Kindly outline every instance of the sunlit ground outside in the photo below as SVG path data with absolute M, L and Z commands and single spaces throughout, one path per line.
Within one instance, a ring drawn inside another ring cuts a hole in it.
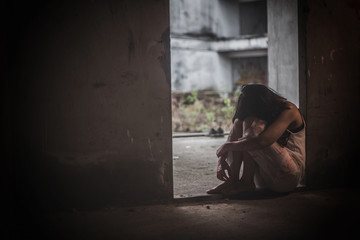
M 215 138 L 205 137 L 188 137 L 184 138 L 173 138 L 173 153 L 174 175 L 174 197 L 190 197 L 202 195 L 206 195 L 207 190 L 221 183 L 216 177 L 217 158 L 215 154 L 216 148 L 226 140 L 226 137 L 219 137 Z

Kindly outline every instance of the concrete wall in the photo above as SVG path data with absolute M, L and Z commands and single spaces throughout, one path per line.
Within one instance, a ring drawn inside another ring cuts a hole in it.
M 172 91 L 177 92 L 189 92 L 195 90 L 215 90 L 221 92 L 227 93 L 232 91 L 234 86 L 234 80 L 233 71 L 231 62 L 233 58 L 256 56 L 260 53 L 262 56 L 266 55 L 267 47 L 267 37 L 259 37 L 261 38 L 243 39 L 232 39 L 219 41 L 215 41 L 181 38 L 171 38 L 171 71 Z
M 216 72 L 220 69 L 217 61 L 218 53 L 213 51 L 198 51 L 188 50 L 174 49 L 171 51 L 172 71 L 172 90 L 175 92 L 190 92 L 196 90 L 218 90 L 216 84 L 218 82 L 222 82 L 224 83 L 228 82 L 227 79 L 223 79 L 223 77 L 217 80 Z M 225 91 L 224 87 L 221 88 L 221 90 Z
M 205 38 L 222 37 L 232 37 L 239 36 L 239 4 L 237 0 L 170 0 L 171 26 L 171 31 L 173 34 L 184 35 L 197 36 Z
M 214 16 L 216 17 L 218 23 L 216 26 L 216 32 L 218 36 L 227 38 L 236 37 L 240 36 L 240 32 L 239 11 L 239 2 L 236 0 L 218 0 L 214 3 L 216 3 Z
M 247 2 L 241 3 L 237 0 L 210 0 L 206 1 L 202 0 L 170 0 L 171 37 L 172 91 L 177 92 L 187 92 L 195 90 L 213 90 L 226 93 L 233 91 L 233 71 L 231 68 L 231 58 L 259 56 L 266 56 L 267 52 L 267 48 L 266 25 L 266 5 L 264 1 Z M 248 37 L 240 36 L 240 22 L 245 27 L 244 31 L 248 34 L 258 34 L 258 36 Z M 242 6 L 244 16 L 241 19 L 240 12 Z M 261 15 L 261 10 L 265 13 Z
M 307 96 L 307 179 L 308 185 L 319 187 L 339 185 L 350 185 L 358 187 L 359 181 L 359 142 L 358 111 L 360 100 L 359 92 L 360 88 L 360 44 L 360 6 L 359 2 L 350 0 L 342 1 L 331 0 L 323 1 L 307 1 L 307 6 L 302 10 L 306 15 L 306 36 Z
M 266 1 L 243 1 L 245 2 L 240 2 L 240 7 L 238 6 L 239 10 L 240 22 L 240 34 L 243 35 L 254 35 L 258 34 L 262 35 L 266 33 L 267 33 L 267 10 Z
M 268 85 L 267 77 L 268 79 L 267 72 L 268 74 L 267 63 L 267 56 L 264 57 L 250 57 L 236 58 L 232 59 L 232 80 L 234 85 L 238 85 L 249 84 L 254 83 Z
M 277 91 L 290 101 L 299 106 L 299 73 L 298 68 L 299 64 L 298 45 L 298 15 L 297 0 L 268 0 L 267 3 L 268 25 L 268 54 L 269 86 Z
M 221 92 L 227 93 L 232 91 L 234 86 L 234 80 L 233 71 L 236 71 L 237 67 L 232 70 L 231 62 L 233 58 L 244 57 L 261 51 L 266 53 L 267 43 L 267 37 L 258 38 L 235 40 L 211 41 L 194 39 L 174 38 L 171 39 L 171 87 L 173 92 L 189 92 L 195 90 L 215 90 Z
M 215 34 L 215 21 L 214 16 L 215 0 L 180 0 L 182 1 L 170 0 L 171 25 L 171 31 L 178 34 L 185 34 L 199 36 L 197 35 L 214 36 Z
M 172 152 L 171 129 L 169 25 L 169 6 L 167 0 L 121 1 L 100 1 L 51 1 L 45 4 L 36 1 L 29 3 L 16 2 L 11 5 L 10 34 L 10 77 L 12 133 L 12 167 L 13 188 L 16 196 L 30 206 L 57 207 L 94 207 L 120 203 L 172 198 Z

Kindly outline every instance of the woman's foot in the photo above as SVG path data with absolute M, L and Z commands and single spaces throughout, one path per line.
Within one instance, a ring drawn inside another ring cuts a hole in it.
M 223 191 L 230 187 L 231 187 L 232 183 L 233 182 L 225 182 L 207 191 L 208 194 L 222 194 Z
M 240 180 L 240 181 L 235 182 L 221 192 L 223 195 L 230 196 L 235 195 L 241 193 L 248 192 L 252 192 L 256 190 L 256 186 L 253 182 L 251 183 L 243 181 Z

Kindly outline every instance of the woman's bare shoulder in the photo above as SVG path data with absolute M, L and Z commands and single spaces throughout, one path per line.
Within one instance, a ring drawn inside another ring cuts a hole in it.
M 291 112 L 291 114 L 294 118 L 294 120 L 292 124 L 291 123 L 292 127 L 296 127 L 302 124 L 302 117 L 300 112 L 297 106 L 294 104 L 288 101 L 286 103 L 287 110 Z
M 286 101 L 286 109 L 295 113 L 299 113 L 300 114 L 298 107 L 294 104 L 292 102 Z
M 290 109 L 297 109 L 297 106 L 291 102 L 289 101 L 285 101 L 286 105 L 286 107 L 288 107 Z

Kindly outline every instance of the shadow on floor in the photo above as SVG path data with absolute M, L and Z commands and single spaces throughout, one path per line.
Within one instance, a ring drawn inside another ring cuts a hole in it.
M 213 201 L 225 199 L 234 200 L 259 200 L 274 199 L 279 198 L 290 195 L 291 193 L 296 192 L 301 192 L 306 191 L 305 188 L 299 188 L 292 192 L 287 192 L 281 193 L 272 191 L 269 189 L 259 189 L 253 192 L 245 192 L 230 196 L 226 196 L 219 194 L 214 194 L 202 195 L 191 197 L 181 198 L 177 198 L 173 199 L 172 203 L 196 203 L 209 201 Z
M 286 196 L 290 194 L 292 192 L 287 192 L 283 193 L 275 192 L 268 189 L 260 189 L 262 190 L 258 190 L 251 192 L 245 192 L 230 196 L 226 197 L 233 200 L 255 200 L 268 199 L 272 199 Z

